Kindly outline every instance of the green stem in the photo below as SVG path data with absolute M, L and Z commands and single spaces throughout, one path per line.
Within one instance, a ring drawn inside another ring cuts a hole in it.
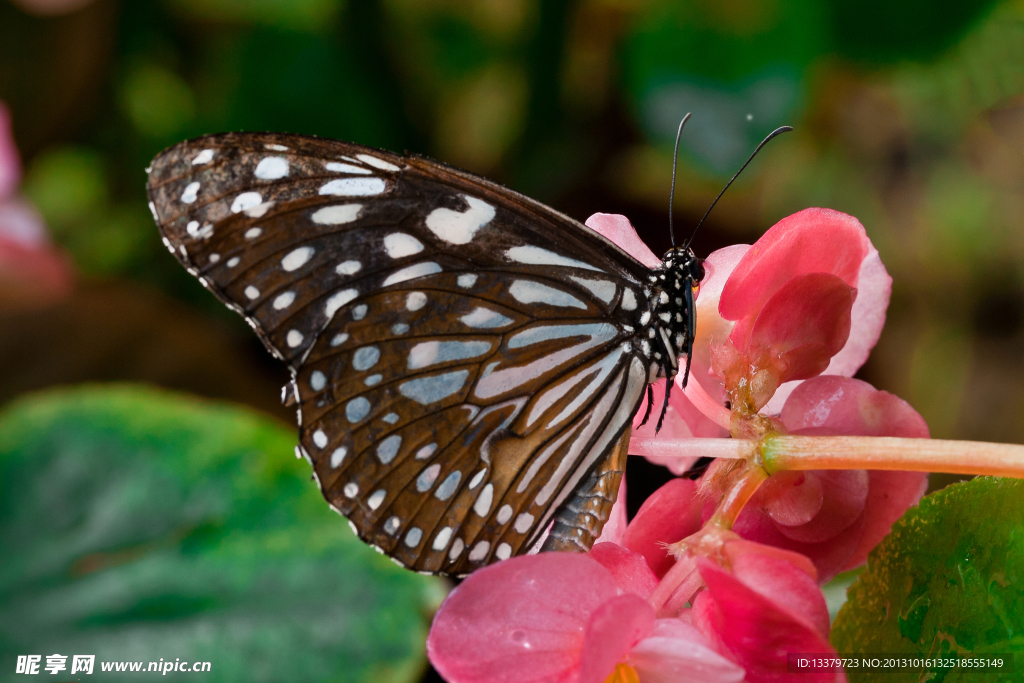
M 769 473 L 785 470 L 844 469 L 862 469 L 939 472 L 1024 478 L 1024 446 L 981 442 L 884 437 L 770 435 L 763 439 L 761 446 L 762 463 Z

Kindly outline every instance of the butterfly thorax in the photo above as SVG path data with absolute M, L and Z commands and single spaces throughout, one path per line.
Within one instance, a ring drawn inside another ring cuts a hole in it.
M 661 265 L 653 270 L 649 278 L 651 284 L 648 300 L 650 313 L 645 312 L 640 318 L 642 345 L 652 362 L 650 375 L 652 380 L 656 377 L 674 377 L 679 370 L 679 359 L 687 357 L 691 351 L 695 329 L 694 300 L 694 290 L 703 278 L 705 273 L 702 261 L 689 249 L 673 248 L 666 253 Z

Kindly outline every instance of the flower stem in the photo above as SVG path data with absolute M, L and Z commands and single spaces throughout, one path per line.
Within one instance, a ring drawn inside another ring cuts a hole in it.
M 634 437 L 630 440 L 629 453 L 636 455 L 687 458 L 708 457 L 730 459 L 751 459 L 756 453 L 756 442 L 744 439 L 720 438 L 691 438 L 675 439 Z
M 1024 445 L 962 441 L 884 437 L 770 435 L 763 440 L 761 448 L 763 466 L 770 473 L 782 470 L 861 469 L 938 472 L 1024 478 Z
M 763 482 L 769 477 L 769 473 L 759 464 L 749 461 L 742 472 L 733 480 L 713 515 L 708 521 L 705 528 L 712 525 L 730 531 L 735 521 L 746 504 Z

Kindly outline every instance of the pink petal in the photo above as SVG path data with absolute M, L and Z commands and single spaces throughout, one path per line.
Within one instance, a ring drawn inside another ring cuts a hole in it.
M 897 520 L 912 506 L 918 503 L 928 488 L 928 473 L 888 471 L 869 471 L 870 485 L 864 515 L 864 527 L 857 546 L 841 571 L 857 567 L 865 562 L 869 553 L 890 531 L 893 523 Z
M 621 544 L 628 522 L 626 504 L 626 480 L 624 474 L 621 480 L 616 500 L 613 505 L 608 518 L 599 537 L 595 540 L 595 544 L 603 542 Z
M 748 587 L 767 598 L 781 603 L 788 611 L 813 625 L 824 639 L 828 637 L 830 625 L 828 610 L 824 597 L 816 582 L 816 573 L 807 573 L 809 561 L 796 553 L 788 552 L 741 540 L 742 547 L 730 548 L 728 553 L 733 574 Z M 795 564 L 789 558 L 799 558 Z
M 744 571 L 744 580 L 703 558 L 697 561 L 708 590 L 695 597 L 692 613 L 693 623 L 721 649 L 730 653 L 733 660 L 746 670 L 746 681 L 753 683 L 781 682 L 791 680 L 787 670 L 786 653 L 795 652 L 831 654 L 835 653 L 821 632 L 821 611 L 825 609 L 824 600 L 816 584 L 804 572 L 784 561 L 762 556 L 759 567 L 751 570 L 761 578 L 756 581 L 751 573 Z M 835 679 L 833 671 L 803 674 L 800 680 L 824 683 Z M 810 615 L 799 614 L 795 609 L 812 610 Z M 827 628 L 827 610 L 824 622 Z
M 789 433 L 800 434 L 882 436 L 895 436 L 911 438 L 927 438 L 929 434 L 926 422 L 910 405 L 895 395 L 876 389 L 866 382 L 846 377 L 822 375 L 804 382 L 792 394 L 779 416 Z
M 757 543 L 791 551 L 807 557 L 812 562 L 817 571 L 819 583 L 825 583 L 845 568 L 858 546 L 864 527 L 864 515 L 859 516 L 851 525 L 826 541 L 819 543 L 803 543 L 787 537 L 780 531 L 781 527 L 757 505 L 748 504 L 734 523 L 733 530 L 743 538 Z M 702 515 L 705 520 L 713 514 L 716 500 L 710 499 L 706 504 Z
M 870 436 L 893 436 L 909 438 L 928 438 L 929 434 L 925 421 L 908 403 L 890 393 L 874 389 L 870 384 L 850 378 L 822 376 L 806 381 L 788 400 L 780 417 L 791 433 L 828 435 L 840 434 Z M 857 567 L 866 560 L 867 554 L 888 532 L 893 522 L 920 499 L 927 487 L 927 474 L 915 472 L 891 472 L 871 471 L 869 475 L 869 491 L 865 509 L 864 530 L 857 546 L 844 568 Z
M 643 556 L 653 572 L 660 578 L 670 569 L 674 561 L 665 548 L 665 544 L 676 542 L 698 531 L 701 525 L 702 502 L 696 498 L 696 482 L 686 479 L 673 479 L 660 488 L 647 498 L 628 527 L 622 543 L 628 549 Z
M 877 251 L 869 242 L 868 254 L 862 263 L 857 283 L 858 293 L 851 312 L 851 330 L 849 338 L 841 351 L 833 357 L 823 374 L 852 377 L 862 365 L 877 342 L 885 322 L 891 291 L 892 280 L 881 261 Z M 800 381 L 792 381 L 782 385 L 766 406 L 766 412 L 776 415 L 780 413 L 786 401 Z
M 826 273 L 809 273 L 792 279 L 779 288 L 758 314 L 750 332 L 749 341 L 736 338 L 741 332 L 741 325 L 737 325 L 730 337 L 738 349 L 747 348 L 747 357 L 763 359 L 759 366 L 773 369 L 778 382 L 796 379 L 803 379 L 819 374 L 826 368 L 832 355 L 840 350 L 850 334 L 850 313 L 856 292 L 837 277 Z
M 831 273 L 854 288 L 869 245 L 863 226 L 854 217 L 827 209 L 812 208 L 801 211 L 782 220 L 766 232 L 753 246 L 735 268 L 722 293 L 719 308 L 721 316 L 729 320 L 739 320 L 758 313 L 771 296 L 792 278 L 809 273 Z
M 697 326 L 693 349 L 691 376 L 696 379 L 710 396 L 717 400 L 724 398 L 724 387 L 720 380 L 710 374 L 711 364 L 711 343 L 721 343 L 728 337 L 735 323 L 725 319 L 719 314 L 719 304 L 722 291 L 736 266 L 750 249 L 750 245 L 734 245 L 711 253 L 703 263 L 707 274 L 701 284 L 696 302 Z
M 0 238 L 16 243 L 28 249 L 44 249 L 50 246 L 49 233 L 42 217 L 32 204 L 20 198 L 13 198 L 5 202 L 0 201 Z
M 823 502 L 823 487 L 819 477 L 800 471 L 782 471 L 774 474 L 763 484 L 760 491 L 765 510 L 778 525 L 795 526 L 805 524 L 815 517 L 821 509 Z
M 819 543 L 830 540 L 849 527 L 860 517 L 868 498 L 869 478 L 865 470 L 826 470 L 822 471 L 811 471 L 806 474 L 818 478 L 822 488 L 822 503 L 819 512 L 807 523 L 795 526 L 777 525 L 780 532 L 788 538 L 803 543 Z
M 472 574 L 449 595 L 436 614 L 427 643 L 428 657 L 448 683 L 528 683 L 574 681 L 581 662 L 585 630 L 592 614 L 604 603 L 617 596 L 618 589 L 610 573 L 587 555 L 571 553 L 544 553 L 536 555 L 520 556 L 484 568 Z
M 681 618 L 656 619 L 653 630 L 629 652 L 627 662 L 637 671 L 642 683 L 738 683 L 744 679 L 745 673 L 743 669 L 714 651 L 696 628 Z
M 20 182 L 21 174 L 21 168 L 20 157 L 13 136 L 12 124 L 10 112 L 6 105 L 0 100 L 0 203 L 12 195 Z
M 661 261 L 640 238 L 626 216 L 614 214 L 596 213 L 586 220 L 585 225 L 607 238 L 649 268 L 655 268 L 661 265 Z
M 634 594 L 646 600 L 658 585 L 658 579 L 647 564 L 643 556 L 614 543 L 601 542 L 594 545 L 589 555 L 611 573 L 618 587 L 622 592 Z
M 579 673 L 579 683 L 602 683 L 613 671 L 617 663 L 624 660 L 631 649 L 646 635 L 651 631 L 655 621 L 655 611 L 648 602 L 632 594 L 626 594 L 611 599 L 598 607 L 591 616 L 587 624 Z

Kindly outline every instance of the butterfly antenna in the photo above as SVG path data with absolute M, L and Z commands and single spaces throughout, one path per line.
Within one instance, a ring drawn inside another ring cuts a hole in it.
M 687 250 L 698 229 L 707 217 L 720 198 L 764 146 L 775 137 L 785 132 L 793 131 L 792 126 L 781 126 L 768 135 L 755 149 L 748 159 L 734 175 L 718 195 L 695 228 L 692 235 L 684 246 L 683 251 Z
M 692 114 L 688 112 L 682 119 L 679 125 L 675 142 L 673 160 L 672 175 L 670 192 L 669 213 L 669 227 L 671 246 L 675 248 L 673 225 L 674 191 L 676 184 L 677 167 L 678 157 L 678 149 L 683 128 Z

